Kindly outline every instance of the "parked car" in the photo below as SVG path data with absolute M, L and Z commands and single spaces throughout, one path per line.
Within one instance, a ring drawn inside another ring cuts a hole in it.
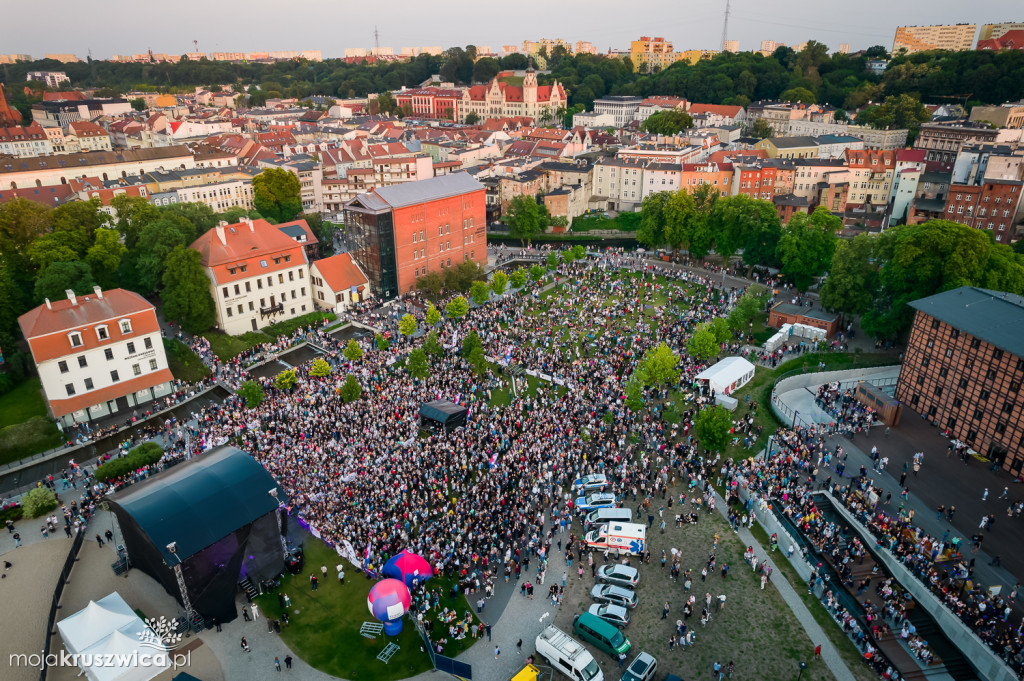
M 639 580 L 639 574 L 636 568 L 630 566 L 618 564 L 605 564 L 598 568 L 596 575 L 597 581 L 609 583 L 628 588 L 634 589 Z
M 623 606 L 611 604 L 594 604 L 589 607 L 588 612 L 621 629 L 629 625 L 630 621 L 630 616 L 628 610 Z
M 619 605 L 628 608 L 634 608 L 637 604 L 637 596 L 634 591 L 621 587 L 609 584 L 600 584 L 593 587 L 591 591 L 591 595 L 594 600 L 599 602 Z
M 610 487 L 611 484 L 606 475 L 602 474 L 593 474 L 584 476 L 575 480 L 572 484 L 572 490 L 578 494 L 585 494 L 596 491 L 600 491 L 607 487 Z
M 650 681 L 653 679 L 657 669 L 657 661 L 653 656 L 642 650 L 630 664 L 625 672 L 621 677 L 622 681 Z
M 608 508 L 617 506 L 618 501 L 614 493 L 606 492 L 598 492 L 585 497 L 578 497 L 575 502 L 576 510 L 584 513 L 599 508 Z

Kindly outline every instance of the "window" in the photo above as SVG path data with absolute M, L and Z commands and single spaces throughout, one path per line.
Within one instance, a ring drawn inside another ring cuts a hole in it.
M 976 409 L 973 413 L 973 417 L 975 420 L 979 420 L 983 419 L 985 414 L 984 410 L 980 409 Z
M 937 411 L 937 407 L 933 406 L 928 409 L 927 415 L 930 417 L 934 417 Z
M 1011 381 L 1010 384 L 1010 391 L 1014 393 L 1015 393 L 1019 392 L 1021 384 L 1019 381 Z
M 94 386 L 93 381 L 91 378 L 86 378 L 84 382 L 85 388 L 87 390 L 92 390 Z
M 233 316 L 233 312 L 231 307 L 227 307 L 226 309 L 226 313 L 227 317 L 231 317 Z
M 131 355 L 131 354 L 135 354 L 135 346 L 134 342 L 128 342 L 127 345 L 128 354 Z
M 229 296 L 229 291 L 227 287 L 225 286 L 226 287 L 222 287 L 222 297 L 226 297 L 225 298 Z
M 106 325 L 96 326 L 96 331 L 98 339 L 102 341 L 110 339 Z
M 83 345 L 80 332 L 73 332 L 68 334 L 68 337 L 72 347 L 79 347 Z
M 1015 404 L 1011 402 L 1005 402 L 1002 408 L 1003 413 L 1012 414 Z
M 1005 433 L 1006 429 L 1006 425 L 1007 424 L 999 422 L 995 427 L 995 431 L 997 434 L 1001 434 Z
M 967 379 L 963 378 L 961 378 L 958 384 L 961 389 L 967 389 L 968 385 L 968 383 Z
M 70 383 L 65 385 L 66 391 L 68 396 L 72 396 L 75 395 L 75 389 L 73 383 Z
M 958 397 L 953 399 L 953 405 L 956 409 L 962 406 L 962 399 Z
M 141 375 L 141 372 L 142 373 L 140 364 L 134 364 L 132 368 L 133 368 L 133 374 L 136 376 Z
M 257 279 L 256 281 L 258 290 L 263 288 L 263 283 L 262 279 Z
M 985 389 L 982 389 L 979 394 L 980 399 L 984 401 L 988 400 L 990 396 L 990 391 Z
M 152 349 L 152 340 L 149 336 L 144 339 L 144 345 L 145 349 Z
M 60 370 L 60 373 L 67 373 L 69 370 L 68 366 L 66 361 L 62 360 L 58 362 L 58 366 Z
M 993 359 L 998 360 L 1002 359 L 1004 352 L 1000 349 L 996 349 L 993 353 Z
M 107 347 L 104 351 L 105 359 L 109 361 L 114 359 L 113 354 L 112 349 L 108 348 Z
M 936 386 L 933 390 L 933 394 L 934 394 L 938 397 L 942 395 L 943 389 L 941 386 Z
M 969 441 L 973 441 L 975 440 L 977 436 L 977 432 L 972 429 L 968 430 L 968 431 L 966 439 Z
M 946 368 L 941 368 L 939 372 L 939 376 L 944 378 L 947 377 L 948 373 L 948 369 Z
M 128 319 L 124 319 L 119 321 L 120 329 L 122 334 L 127 334 L 132 332 L 131 321 Z
M 112 370 L 110 373 L 111 381 L 115 383 L 120 381 L 119 380 L 119 375 L 117 370 Z
M 245 289 L 247 293 L 251 292 L 251 283 L 247 281 L 246 283 L 245 281 Z
M 261 258 L 260 263 L 261 268 L 265 268 L 268 267 L 268 264 L 266 260 Z
M 996 373 L 994 369 L 988 369 L 986 372 L 986 379 L 989 380 L 994 380 L 996 376 Z
M 978 349 L 980 346 L 980 340 L 976 338 L 973 338 L 970 344 L 971 349 Z
M 917 394 L 913 394 L 911 400 L 911 404 L 915 406 L 919 403 L 919 397 Z
M 949 428 L 955 428 L 957 421 L 957 419 L 953 417 L 949 417 L 947 420 L 946 425 Z

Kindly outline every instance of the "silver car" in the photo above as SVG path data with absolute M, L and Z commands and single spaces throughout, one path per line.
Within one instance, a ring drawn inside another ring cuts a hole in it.
M 589 607 L 588 612 L 615 626 L 620 629 L 629 625 L 630 621 L 630 616 L 628 610 L 624 607 L 612 604 L 594 604 Z
M 637 596 L 635 592 L 625 588 L 609 584 L 594 585 L 591 591 L 591 595 L 594 600 L 600 602 L 618 605 L 628 608 L 634 608 L 637 604 Z
M 599 567 L 596 574 L 597 581 L 613 584 L 623 587 L 634 589 L 639 581 L 639 574 L 636 568 L 630 566 L 618 564 L 610 564 Z
M 657 660 L 647 652 L 643 651 L 638 655 L 628 667 L 622 677 L 622 681 L 651 681 L 654 677 L 657 667 Z

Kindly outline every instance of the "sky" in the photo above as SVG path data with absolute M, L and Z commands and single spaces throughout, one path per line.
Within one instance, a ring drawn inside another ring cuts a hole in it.
M 30 2 L 9 3 L 0 30 L 0 53 L 27 53 L 37 58 L 46 53 L 74 53 L 83 58 L 91 51 L 94 59 L 147 51 L 178 54 L 194 51 L 193 40 L 198 40 L 200 52 L 228 51 L 321 50 L 325 58 L 341 56 L 346 47 L 373 47 L 375 26 L 380 33 L 380 45 L 398 50 L 407 46 L 489 46 L 498 53 L 503 45 L 544 38 L 591 42 L 601 51 L 629 48 L 629 41 L 642 36 L 663 36 L 677 49 L 720 49 L 726 0 L 644 0 L 636 5 L 615 0 L 552 2 L 548 0 L 517 0 L 511 3 L 482 0 L 391 0 L 385 3 L 352 3 L 335 0 L 177 0 L 173 3 L 105 5 L 86 10 L 77 0 L 51 0 L 45 15 L 53 20 L 40 20 L 39 8 Z M 1024 21 L 1024 3 L 1020 0 L 792 0 L 732 0 L 728 39 L 740 40 L 740 50 L 757 50 L 763 38 L 793 45 L 813 38 L 835 50 L 839 43 L 850 43 L 852 51 L 878 44 L 890 47 L 897 25 Z

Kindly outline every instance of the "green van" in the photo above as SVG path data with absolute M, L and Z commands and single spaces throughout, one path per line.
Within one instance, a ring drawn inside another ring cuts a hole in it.
M 593 644 L 617 659 L 620 654 L 629 652 L 631 648 L 631 643 L 617 627 L 590 613 L 586 612 L 575 617 L 573 631 L 581 638 Z

